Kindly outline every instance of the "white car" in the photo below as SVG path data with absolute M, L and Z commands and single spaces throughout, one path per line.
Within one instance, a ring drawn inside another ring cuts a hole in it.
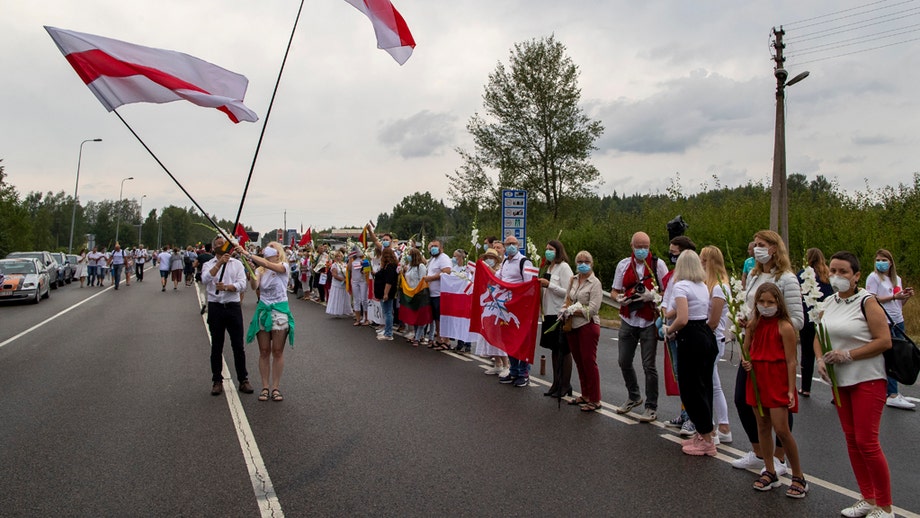
M 40 299 L 49 297 L 51 280 L 47 267 L 38 260 L 33 258 L 9 258 L 0 260 L 0 301 L 11 300 L 27 300 L 34 304 L 38 303 Z

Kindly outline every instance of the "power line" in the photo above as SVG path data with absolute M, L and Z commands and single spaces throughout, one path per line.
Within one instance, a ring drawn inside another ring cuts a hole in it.
M 796 62 L 796 65 L 802 65 L 822 61 L 838 58 L 879 49 L 890 47 L 911 42 L 920 40 L 920 38 L 914 38 L 912 39 L 906 40 L 885 45 L 864 49 L 858 50 L 852 52 L 831 56 L 811 60 L 802 62 Z
M 839 27 L 832 28 L 822 32 L 826 32 L 826 34 L 807 37 L 802 36 L 798 37 L 791 37 L 795 43 L 799 43 L 829 37 L 835 35 L 842 34 L 864 28 L 892 22 L 894 20 L 885 20 L 847 29 L 846 29 L 835 32 L 827 32 L 838 29 Z M 897 19 L 899 21 L 909 17 L 920 15 L 920 11 L 916 13 L 910 14 Z M 883 32 L 872 33 L 866 36 L 872 36 L 878 34 L 883 34 L 891 31 L 881 31 Z M 819 33 L 811 33 L 815 35 Z
M 914 8 L 908 9 L 871 18 L 822 30 L 800 35 L 799 38 L 803 38 L 836 30 L 848 27 L 850 27 L 854 30 L 865 27 L 862 24 L 876 20 L 885 20 L 879 23 L 887 23 L 892 18 L 907 13 L 920 10 L 920 6 Z
M 818 16 L 789 23 L 783 25 L 787 27 L 840 14 L 869 7 L 887 2 L 887 0 L 880 0 L 875 2 Z M 799 29 L 832 22 L 843 19 L 866 14 L 895 7 L 915 1 L 916 0 L 906 0 L 895 4 L 865 11 L 861 13 L 856 13 L 838 18 L 815 23 L 799 27 Z
M 829 51 L 840 48 L 849 47 L 879 40 L 897 37 L 903 35 L 919 31 L 920 29 L 902 30 L 911 27 L 920 26 L 920 23 L 915 25 L 885 32 L 901 31 L 894 34 L 869 38 L 869 36 L 876 36 L 874 35 L 864 36 L 838 42 L 830 43 L 795 52 L 789 55 L 789 59 L 799 56 Z

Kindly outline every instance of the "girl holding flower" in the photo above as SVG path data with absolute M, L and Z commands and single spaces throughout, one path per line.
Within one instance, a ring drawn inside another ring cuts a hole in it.
M 773 456 L 773 431 L 782 442 L 792 471 L 792 482 L 785 495 L 792 498 L 803 498 L 807 494 L 808 486 L 800 465 L 797 446 L 789 425 L 789 412 L 797 412 L 798 403 L 795 385 L 797 363 L 796 334 L 782 295 L 777 286 L 766 282 L 758 287 L 754 296 L 756 306 L 748 324 L 743 346 L 750 360 L 741 362 L 742 368 L 757 375 L 748 377 L 745 389 L 747 405 L 761 407 L 767 412 L 755 413 L 761 450 L 766 468 L 753 486 L 756 490 L 767 491 L 780 485 Z M 755 378 L 757 383 L 756 390 L 754 384 Z
M 839 397 L 837 412 L 845 437 L 850 460 L 862 498 L 851 506 L 841 511 L 842 516 L 852 517 L 893 518 L 889 467 L 879 441 L 880 420 L 885 406 L 887 381 L 882 353 L 891 347 L 891 338 L 885 313 L 877 298 L 856 286 L 860 276 L 859 260 L 852 253 L 843 251 L 833 255 L 830 262 L 830 283 L 836 293 L 823 302 L 820 324 L 826 331 L 832 349 L 818 358 L 818 369 L 823 379 L 828 380 L 827 364 L 834 365 Z M 816 355 L 821 355 L 821 344 L 816 340 L 814 346 Z
M 597 362 L 597 350 L 600 333 L 599 311 L 603 297 L 603 290 L 600 280 L 593 274 L 593 257 L 589 252 L 582 250 L 576 255 L 577 275 L 570 284 L 563 310 L 572 321 L 572 329 L 567 335 L 568 345 L 577 369 L 581 386 L 582 395 L 574 400 L 570 404 L 581 404 L 581 411 L 592 412 L 601 409 L 601 395 L 599 373 Z

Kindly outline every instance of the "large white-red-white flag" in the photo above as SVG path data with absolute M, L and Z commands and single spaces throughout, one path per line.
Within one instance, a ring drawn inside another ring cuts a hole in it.
M 472 296 L 470 319 L 470 331 L 482 335 L 488 342 L 504 351 L 511 357 L 531 363 L 534 358 L 540 307 L 540 283 L 534 278 L 522 283 L 509 283 L 501 280 L 480 260 L 477 265 Z
M 471 336 L 470 327 L 470 321 L 472 301 L 473 283 L 468 279 L 450 274 L 442 273 L 440 277 L 441 284 L 440 305 L 440 336 L 466 342 L 471 342 L 475 339 L 475 335 Z
M 402 17 L 389 0 L 345 0 L 368 17 L 373 24 L 379 48 L 387 51 L 401 66 L 409 59 L 416 45 L 407 25 Z
M 215 108 L 227 114 L 234 123 L 242 121 L 255 122 L 259 117 L 242 103 L 249 83 L 246 77 L 184 53 L 142 46 L 104 37 L 46 26 L 47 31 L 76 72 L 107 110 L 111 111 L 124 104 L 140 102 L 162 103 L 185 100 L 200 106 Z

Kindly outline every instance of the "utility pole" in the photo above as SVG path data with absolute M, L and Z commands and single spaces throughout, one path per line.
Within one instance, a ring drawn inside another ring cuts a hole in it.
M 779 29 L 773 27 L 773 40 L 775 68 L 774 72 L 777 82 L 776 97 L 775 133 L 771 197 L 770 228 L 779 234 L 788 248 L 789 243 L 788 222 L 788 200 L 785 141 L 785 87 L 790 86 L 809 76 L 808 70 L 799 74 L 787 82 L 788 73 L 784 67 L 785 58 L 783 52 L 785 45 L 782 40 L 785 33 L 781 25 Z

